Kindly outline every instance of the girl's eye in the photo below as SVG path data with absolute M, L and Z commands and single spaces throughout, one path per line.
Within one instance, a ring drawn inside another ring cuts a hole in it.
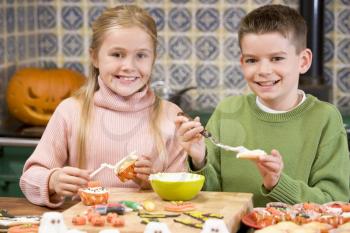
M 247 58 L 249 59 L 245 59 L 245 63 L 252 64 L 250 63 L 255 63 L 256 61 L 256 59 L 252 58 Z
M 119 58 L 123 57 L 122 56 L 122 54 L 120 53 L 113 53 L 112 56 Z

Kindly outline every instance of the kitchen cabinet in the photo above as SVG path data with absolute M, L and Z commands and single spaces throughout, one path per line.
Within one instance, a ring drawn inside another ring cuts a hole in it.
M 34 149 L 33 147 L 14 147 L 2 146 L 0 149 L 0 197 L 8 196 L 15 197 L 19 197 L 23 196 L 23 195 L 19 187 L 19 179 L 22 173 L 23 165 Z
M 0 197 L 8 196 L 15 197 L 19 197 L 23 196 L 23 195 L 19 187 L 19 179 L 22 173 L 23 166 L 28 157 L 31 155 L 35 148 L 44 129 L 43 127 L 28 127 L 24 126 L 20 123 L 11 118 L 10 118 L 3 121 L 3 124 L 0 125 Z

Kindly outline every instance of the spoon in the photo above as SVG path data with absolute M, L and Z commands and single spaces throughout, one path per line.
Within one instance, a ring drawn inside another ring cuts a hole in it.
M 218 141 L 208 130 L 204 129 L 200 134 L 207 138 L 216 146 L 225 150 L 230 151 L 236 152 L 238 153 L 237 155 L 244 153 L 254 154 L 256 153 L 261 154 L 265 154 L 267 153 L 262 150 L 250 150 L 246 148 L 243 146 L 239 146 L 235 147 L 223 144 Z M 189 120 L 193 120 L 190 116 L 183 112 L 180 112 L 176 115 L 181 116 L 183 116 L 189 119 Z

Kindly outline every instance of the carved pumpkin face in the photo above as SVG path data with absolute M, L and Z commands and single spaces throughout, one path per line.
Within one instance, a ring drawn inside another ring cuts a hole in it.
M 14 74 L 8 84 L 6 96 L 9 112 L 17 119 L 27 124 L 34 125 L 46 125 L 58 104 L 64 99 L 68 97 L 83 84 L 85 80 L 84 76 L 79 73 L 66 69 L 53 69 L 47 70 L 35 68 L 25 68 Z

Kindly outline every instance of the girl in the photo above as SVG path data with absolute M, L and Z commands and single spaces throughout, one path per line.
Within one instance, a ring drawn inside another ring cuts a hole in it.
M 138 160 L 135 165 L 136 178 L 123 184 L 110 169 L 104 169 L 93 178 L 101 181 L 104 187 L 131 187 L 150 188 L 148 177 L 150 173 L 182 171 L 186 170 L 185 164 L 186 154 L 182 148 L 175 140 L 175 127 L 174 122 L 176 115 L 181 109 L 172 103 L 159 99 L 150 88 L 150 78 L 152 69 L 156 56 L 156 47 L 157 39 L 156 24 L 146 11 L 135 6 L 128 5 L 107 9 L 95 22 L 92 27 L 93 33 L 90 50 L 90 57 L 92 62 L 90 75 L 85 85 L 72 97 L 65 100 L 59 105 L 51 118 L 37 147 L 25 164 L 22 176 L 20 180 L 20 187 L 27 198 L 35 204 L 48 206 L 53 208 L 61 205 L 65 196 L 72 196 L 76 194 L 78 189 L 86 185 L 89 180 L 89 174 L 98 168 L 103 163 L 115 164 L 129 154 L 135 151 L 139 156 Z

